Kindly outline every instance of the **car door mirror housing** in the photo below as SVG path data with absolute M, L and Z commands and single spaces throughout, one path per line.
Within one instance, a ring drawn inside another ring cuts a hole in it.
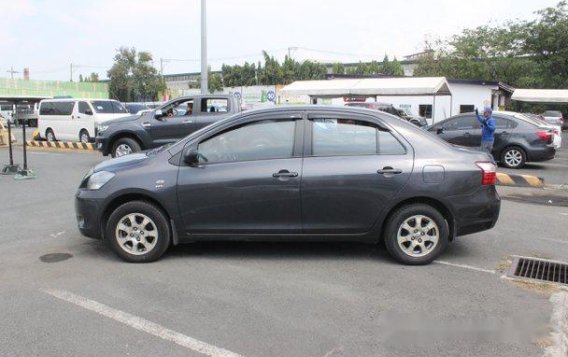
M 154 113 L 154 118 L 160 120 L 164 115 L 164 114 L 161 109 L 156 109 Z
M 441 128 L 437 128 L 436 133 L 438 134 L 442 134 L 444 131 L 443 127 L 439 127 Z
M 186 149 L 184 152 L 183 159 L 184 163 L 185 163 L 190 166 L 195 166 L 199 165 L 199 157 L 198 152 L 196 148 L 191 147 L 191 148 Z
M 90 109 L 86 109 L 84 113 L 84 114 L 89 115 L 93 115 L 93 111 Z

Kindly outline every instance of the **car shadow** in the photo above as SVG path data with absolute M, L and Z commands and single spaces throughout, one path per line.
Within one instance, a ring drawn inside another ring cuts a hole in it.
M 268 259 L 272 260 L 279 259 L 283 260 L 294 259 L 307 260 L 322 259 L 326 260 L 345 259 L 380 260 L 386 263 L 396 264 L 389 256 L 385 249 L 379 245 L 351 242 L 241 242 L 218 241 L 216 242 L 198 242 L 171 247 L 162 259 L 178 259 L 196 257 L 205 257 L 209 259 Z

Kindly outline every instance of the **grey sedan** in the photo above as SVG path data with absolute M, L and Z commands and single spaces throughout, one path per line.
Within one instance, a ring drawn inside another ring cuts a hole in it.
M 382 112 L 346 107 L 301 106 L 275 108 L 244 112 L 201 129 L 172 145 L 103 162 L 92 169 L 82 181 L 76 195 L 76 212 L 79 229 L 85 236 L 105 239 L 118 256 L 133 263 L 157 260 L 170 246 L 197 241 L 223 240 L 276 241 L 280 240 L 359 241 L 375 244 L 383 241 L 392 257 L 403 264 L 426 264 L 438 257 L 455 237 L 491 229 L 499 218 L 500 200 L 495 188 L 495 164 L 488 154 L 463 148 L 454 147 L 409 123 Z

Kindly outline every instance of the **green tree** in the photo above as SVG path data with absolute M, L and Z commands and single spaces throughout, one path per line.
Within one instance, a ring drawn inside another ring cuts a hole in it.
M 112 98 L 122 101 L 136 101 L 157 100 L 160 92 L 164 91 L 166 87 L 164 82 L 152 65 L 152 55 L 148 52 L 137 52 L 135 48 L 120 47 L 117 52 L 114 58 L 114 64 L 107 73 L 109 80 L 109 89 Z
M 557 88 L 566 88 L 568 85 L 568 7 L 566 1 L 561 1 L 554 7 L 546 8 L 537 12 L 539 17 L 527 25 L 528 28 L 525 46 L 526 53 L 530 55 L 538 65 L 540 71 L 542 87 Z
M 333 64 L 332 71 L 333 74 L 345 74 L 345 68 L 343 64 L 343 63 L 338 62 Z
M 382 64 L 381 72 L 386 75 L 393 76 L 403 76 L 404 74 L 403 68 L 396 58 L 395 56 L 393 60 L 394 61 L 390 61 L 388 55 L 385 55 Z

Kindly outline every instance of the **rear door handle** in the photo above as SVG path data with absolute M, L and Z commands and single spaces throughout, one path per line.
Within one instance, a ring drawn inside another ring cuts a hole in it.
M 378 172 L 376 173 L 384 175 L 387 174 L 394 175 L 401 174 L 403 170 L 399 169 L 395 169 L 389 166 L 386 167 L 382 167 L 384 168 L 376 171 Z
M 151 127 L 151 124 L 149 122 L 146 122 L 142 123 L 142 126 L 146 128 L 149 127 Z
M 287 178 L 293 177 L 297 177 L 299 173 L 295 172 L 290 172 L 287 170 L 281 170 L 278 172 L 271 175 L 275 178 L 289 177 Z

